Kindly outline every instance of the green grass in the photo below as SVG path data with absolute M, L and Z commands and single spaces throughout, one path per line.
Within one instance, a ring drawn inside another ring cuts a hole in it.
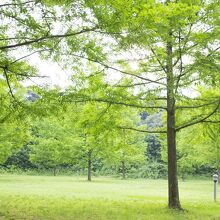
M 180 219 L 184 220 L 188 219 L 191 220 L 195 219 L 202 220 L 210 219 L 215 220 L 220 220 L 220 202 L 214 203 L 212 199 L 213 193 L 213 185 L 212 181 L 196 180 L 192 180 L 185 182 L 180 182 L 180 196 L 182 205 L 185 210 L 184 212 L 171 211 L 167 209 L 167 180 L 123 180 L 108 178 L 94 178 L 93 182 L 87 182 L 81 177 L 18 176 L 14 175 L 0 175 L 0 219 L 12 219 L 17 220 L 21 219 L 30 220 L 49 220 L 47 219 L 56 220 L 114 220 L 146 220 L 150 219 L 155 220 L 176 220 Z

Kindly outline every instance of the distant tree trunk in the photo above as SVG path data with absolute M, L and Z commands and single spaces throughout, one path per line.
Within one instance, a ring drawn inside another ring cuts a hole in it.
M 88 153 L 88 181 L 91 181 L 92 167 L 92 150 L 89 150 Z
M 218 184 L 220 184 L 220 166 L 218 169 Z
M 57 170 L 55 166 L 53 169 L 53 175 L 56 176 L 57 172 Z
M 126 179 L 126 172 L 125 161 L 122 161 L 122 178 L 125 179 Z
M 175 85 L 174 80 L 173 65 L 172 56 L 173 58 L 172 45 L 172 31 L 170 31 L 168 35 L 169 38 L 167 42 L 167 64 L 166 68 L 167 76 L 167 135 L 168 167 L 168 188 L 169 204 L 169 208 L 180 209 L 181 209 L 179 198 L 178 182 L 177 177 L 177 169 L 176 148 L 176 140 L 175 119 Z
M 217 157 L 217 163 L 218 165 L 220 160 L 219 155 L 220 155 L 219 152 L 219 147 L 218 143 L 216 147 L 217 151 L 216 153 Z M 217 171 L 218 177 L 218 184 L 220 184 L 220 168 L 219 166 Z M 216 141 L 217 137 L 215 136 L 213 139 L 213 141 Z
M 183 183 L 185 180 L 186 182 L 186 173 L 184 173 L 181 175 Z

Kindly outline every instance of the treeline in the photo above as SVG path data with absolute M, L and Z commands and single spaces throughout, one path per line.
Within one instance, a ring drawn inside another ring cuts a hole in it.
M 108 175 L 123 178 L 167 178 L 167 149 L 165 143 L 166 136 L 162 134 L 152 134 L 141 132 L 141 129 L 159 129 L 164 126 L 164 111 L 154 112 L 149 113 L 125 107 L 117 108 L 108 104 L 88 102 L 89 103 L 72 103 L 62 104 L 61 108 L 58 101 L 50 98 L 50 101 L 54 100 L 52 107 L 48 112 L 44 112 L 44 105 L 48 106 L 48 98 L 40 98 L 30 92 L 28 100 L 32 104 L 41 104 L 42 111 L 37 112 L 38 116 L 31 114 L 28 121 L 28 126 L 21 128 L 21 123 L 14 126 L 16 133 L 26 137 L 23 141 L 23 145 L 12 138 L 5 132 L 6 137 L 4 149 L 10 149 L 9 153 L 3 158 L 2 169 L 8 172 L 22 172 L 40 174 L 44 174 L 87 175 L 87 179 L 90 181 L 93 175 Z M 207 149 L 207 142 L 212 140 L 208 135 L 204 135 L 205 129 L 207 134 L 211 127 L 201 128 L 196 137 L 190 129 L 189 132 L 181 132 L 178 138 L 178 164 L 179 174 L 183 180 L 189 175 L 211 175 L 216 169 L 218 165 L 218 154 L 208 155 L 205 156 L 204 152 L 199 155 L 199 149 Z M 217 143 L 213 148 L 218 153 Z M 131 129 L 138 126 L 139 131 Z M 216 143 L 216 138 L 214 138 L 212 143 Z M 9 142 L 12 147 L 9 147 Z
M 131 129 L 137 126 L 141 128 L 162 126 L 157 122 L 161 120 L 161 113 L 156 114 L 152 117 L 145 112 L 141 113 L 135 109 L 124 107 L 118 108 L 105 103 L 99 103 L 87 102 L 89 103 L 72 104 L 68 103 L 61 106 L 58 103 L 48 112 L 41 111 L 41 116 L 30 116 L 29 122 L 29 127 L 23 130 L 24 134 L 28 132 L 28 137 L 24 143 L 23 147 L 14 146 L 10 154 L 4 160 L 3 167 L 16 170 L 16 168 L 26 171 L 30 170 L 42 172 L 53 172 L 54 175 L 62 171 L 68 172 L 72 171 L 72 174 L 87 174 L 89 180 L 91 180 L 93 174 L 106 175 L 115 175 L 123 178 L 132 177 L 136 178 L 141 177 L 151 178 L 166 177 L 166 168 L 165 164 L 162 160 L 161 151 L 160 137 L 156 135 L 147 135 Z M 41 102 L 41 107 L 48 102 L 39 97 L 38 103 Z

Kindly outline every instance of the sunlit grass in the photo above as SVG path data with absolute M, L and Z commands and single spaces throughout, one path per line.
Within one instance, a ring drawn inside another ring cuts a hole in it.
M 88 219 L 94 220 L 117 219 L 130 220 L 163 219 L 211 219 L 215 220 L 220 219 L 220 202 L 213 203 L 213 185 L 212 181 L 206 181 L 192 180 L 184 182 L 180 182 L 180 194 L 182 205 L 185 211 L 179 213 L 175 211 L 171 211 L 167 209 L 167 180 L 123 180 L 108 178 L 94 178 L 94 182 L 88 182 L 82 177 L 55 177 L 3 175 L 0 178 L 0 219 L 41 219 L 43 220 L 52 219 L 56 220 L 65 219 L 83 220 Z

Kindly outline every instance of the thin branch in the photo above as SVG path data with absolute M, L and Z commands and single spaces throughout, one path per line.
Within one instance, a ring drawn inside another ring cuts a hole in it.
M 29 1 L 18 3 L 11 3 L 1 4 L 0 7 L 11 6 L 18 6 L 31 3 L 37 3 L 37 1 L 33 0 L 35 1 Z
M 188 109 L 195 108 L 199 108 L 210 105 L 214 104 L 218 102 L 219 102 L 219 100 L 215 100 L 215 101 L 210 102 L 199 105 L 191 106 L 176 106 L 176 109 Z
M 99 120 L 100 122 L 100 120 L 107 112 L 111 106 L 111 104 L 108 104 L 106 108 L 99 114 L 99 116 L 95 121 L 96 124 Z
M 206 118 L 207 119 L 217 112 L 219 108 L 220 104 L 220 100 L 219 100 L 217 105 L 216 107 L 211 113 L 204 117 L 195 121 L 187 123 L 183 125 L 176 128 L 176 129 L 174 130 L 179 131 L 184 128 L 200 123 L 206 122 Z
M 6 79 L 6 82 L 8 86 L 9 90 L 9 92 L 14 100 L 16 100 L 16 99 L 13 93 L 10 82 L 7 72 L 7 68 L 6 66 L 3 70 L 4 75 Z
M 187 41 L 188 43 L 189 36 L 190 36 L 193 24 L 191 24 L 189 31 L 187 35 L 184 39 L 184 44 L 182 48 L 182 52 L 186 52 L 195 47 L 198 46 L 198 43 L 194 43 L 196 44 L 189 46 L 190 47 L 186 48 Z M 176 65 L 179 61 L 181 57 L 179 56 L 175 62 L 174 61 L 173 67 L 176 66 Z M 209 31 L 209 30 L 213 28 L 211 27 L 206 30 L 202 32 L 205 33 Z
M 118 69 L 114 67 L 108 65 L 97 60 L 96 60 L 89 58 L 79 55 L 75 54 L 67 54 L 70 55 L 75 56 L 79 58 L 85 59 L 92 62 L 97 63 L 105 67 L 105 68 L 113 70 L 121 73 L 127 75 L 133 76 L 143 80 L 147 81 L 151 83 L 154 83 L 159 84 L 164 86 L 166 84 L 157 81 L 146 78 L 132 73 Z
M 132 107 L 144 109 L 165 109 L 166 111 L 166 107 L 162 106 L 146 106 L 137 104 L 127 103 L 126 102 L 110 100 L 98 98 L 91 98 L 85 97 L 83 100 L 83 96 L 81 100 L 73 100 L 73 102 L 97 102 L 108 103 L 112 105 L 120 105 Z
M 48 78 L 48 76 L 41 75 L 43 76 L 39 75 L 31 75 L 19 73 L 9 70 L 8 71 L 16 75 L 17 76 L 21 76 L 29 78 Z
M 150 46 L 150 49 L 156 58 L 160 66 L 166 74 L 167 71 L 165 67 L 164 67 L 157 55 L 153 48 Z
M 5 69 L 9 72 L 14 74 L 16 77 L 17 75 L 21 76 L 29 78 L 29 77 L 42 78 L 47 78 L 48 76 L 33 75 L 27 75 L 29 74 L 15 72 L 9 69 L 7 65 L 7 67 L 3 66 L 0 66 L 1 70 L 2 68 L 4 72 L 5 70 Z
M 20 39 L 25 40 L 33 40 L 31 38 L 25 37 L 9 37 L 7 38 L 0 38 L 0 41 L 4 41 L 17 40 L 22 40 Z
M 112 86 L 115 87 L 117 87 L 126 88 L 138 86 L 145 85 L 143 86 L 148 85 L 151 83 L 152 83 L 154 82 L 145 82 L 147 83 L 143 82 L 139 82 L 141 83 L 136 83 L 127 85 L 123 85 L 117 84 Z M 165 79 L 164 77 L 156 80 L 155 81 L 154 83 L 160 81 L 160 80 Z
M 19 43 L 5 46 L 1 46 L 0 49 L 1 50 L 3 50 L 13 48 L 19 47 L 32 44 L 35 43 L 44 41 L 49 39 L 60 38 L 69 37 L 77 35 L 88 32 L 94 31 L 97 28 L 95 27 L 93 28 L 89 28 L 83 29 L 80 31 L 72 33 L 66 34 L 54 35 L 50 35 L 35 39 L 32 40 Z
M 214 52 L 217 52 L 220 48 L 220 47 L 215 48 L 213 51 L 210 51 L 212 52 L 208 54 L 207 57 L 211 56 Z
M 130 127 L 118 126 L 118 128 L 128 130 L 133 130 L 138 132 L 149 133 L 161 133 L 159 134 L 163 133 L 167 133 L 167 131 L 159 130 L 146 130 Z
M 220 121 L 215 121 L 209 120 L 205 120 L 202 122 L 209 123 L 220 123 Z
M 43 52 L 44 51 L 48 51 L 48 49 L 40 49 L 42 50 L 38 50 L 31 53 L 22 57 L 21 57 L 14 61 L 10 63 L 10 65 L 15 63 L 21 60 L 31 56 L 37 53 Z
M 178 44 L 179 48 L 179 54 L 180 60 L 179 75 L 177 77 L 177 81 L 175 87 L 175 95 L 178 91 L 178 89 L 181 78 L 183 76 L 182 71 L 183 73 L 183 65 L 182 54 L 182 50 L 180 44 L 181 44 L 181 40 L 180 29 L 179 31 L 178 42 L 179 46 Z
M 184 38 L 184 43 L 182 48 L 180 47 L 178 48 L 181 48 L 181 51 L 185 51 L 187 42 L 188 42 L 192 29 L 193 25 L 193 23 L 191 23 L 189 29 L 188 33 L 187 34 Z M 181 56 L 180 55 L 174 63 L 173 62 L 173 67 L 175 67 L 177 63 L 178 63 L 181 58 L 182 60 L 182 53 Z M 181 41 L 180 37 L 180 33 L 179 31 L 178 38 L 179 42 L 179 46 L 180 46 L 180 42 L 181 44 L 180 39 Z

